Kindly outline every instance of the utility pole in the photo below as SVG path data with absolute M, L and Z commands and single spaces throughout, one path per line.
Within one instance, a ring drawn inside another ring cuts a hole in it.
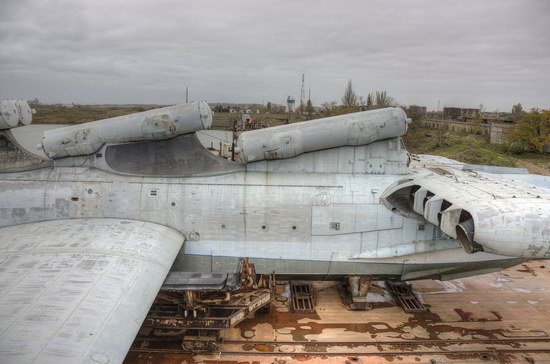
M 299 111 L 302 115 L 305 109 L 305 84 L 304 86 L 305 79 L 305 75 L 303 72 L 302 74 L 301 92 L 300 97 L 300 106 Z
M 189 93 L 189 89 L 187 85 L 186 90 L 186 103 L 189 103 L 189 97 L 188 99 Z

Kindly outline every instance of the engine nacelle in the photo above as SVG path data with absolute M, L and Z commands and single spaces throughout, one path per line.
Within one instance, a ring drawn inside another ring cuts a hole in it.
M 477 211 L 477 221 L 474 239 L 481 245 L 486 252 L 511 256 L 519 256 L 531 258 L 550 258 L 550 205 L 547 199 L 541 198 L 513 198 L 493 201 Z
M 470 254 L 483 251 L 489 253 L 510 256 L 534 258 L 550 258 L 550 207 L 548 196 L 539 191 L 540 195 L 523 194 L 518 185 L 518 194 L 508 198 L 500 197 L 481 198 L 474 201 L 468 200 L 461 200 L 461 196 L 467 195 L 468 187 L 473 191 L 479 191 L 490 183 L 486 178 L 476 185 L 470 180 L 467 185 L 464 177 L 451 180 L 437 180 L 436 174 L 428 175 L 429 179 L 425 187 L 415 183 L 412 179 L 399 181 L 385 191 L 381 197 L 381 202 L 391 210 L 409 217 L 422 217 L 435 226 L 439 226 L 442 232 L 459 242 L 466 253 Z M 453 180 L 463 188 L 454 190 Z
M 32 110 L 27 102 L 23 100 L 15 100 L 5 99 L 0 102 L 0 130 L 15 128 L 16 127 L 30 125 L 32 121 L 33 108 Z
M 42 146 L 47 156 L 51 158 L 58 158 L 72 156 L 88 155 L 96 152 L 105 144 L 117 144 L 141 141 L 150 141 L 170 139 L 182 134 L 185 134 L 209 128 L 212 123 L 212 112 L 207 103 L 203 101 L 171 106 L 113 118 L 100 120 L 83 124 L 46 131 L 43 137 Z

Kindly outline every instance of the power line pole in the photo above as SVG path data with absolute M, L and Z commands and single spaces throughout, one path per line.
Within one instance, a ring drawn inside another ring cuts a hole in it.
M 300 109 L 299 111 L 301 115 L 304 112 L 305 108 L 305 84 L 304 86 L 305 80 L 305 75 L 303 72 L 302 75 L 301 91 L 300 100 Z

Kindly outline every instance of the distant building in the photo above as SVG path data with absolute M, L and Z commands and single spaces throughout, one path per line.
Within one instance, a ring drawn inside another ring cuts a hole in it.
M 461 108 L 451 107 L 444 107 L 443 110 L 443 118 L 446 120 L 460 120 L 462 116 L 462 110 Z
M 472 122 L 478 120 L 480 114 L 479 109 L 469 108 L 445 107 L 444 106 L 443 113 L 443 117 L 445 120 L 449 120 L 467 122 Z
M 479 109 L 469 108 L 463 108 L 462 111 L 462 121 L 470 122 L 473 121 L 477 121 L 479 118 L 480 111 Z
M 513 125 L 494 122 L 490 122 L 490 143 L 493 144 L 500 144 L 505 142 L 508 135 L 513 129 Z
M 427 107 L 425 106 L 411 105 L 407 108 L 406 112 L 408 117 L 415 119 L 421 119 L 426 117 L 427 111 Z
M 484 123 L 497 122 L 505 122 L 512 123 L 513 121 L 513 115 L 510 113 L 500 113 L 496 112 L 488 113 L 490 112 L 486 112 L 482 113 L 481 118 L 482 119 Z

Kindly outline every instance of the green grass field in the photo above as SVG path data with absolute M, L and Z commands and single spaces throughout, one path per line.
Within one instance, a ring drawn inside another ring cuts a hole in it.
M 465 163 L 512 167 L 523 167 L 528 169 L 532 173 L 550 175 L 550 154 L 530 153 L 513 154 L 509 152 L 504 145 L 489 143 L 486 136 L 446 131 L 417 126 L 413 126 L 408 132 L 404 139 L 406 145 L 409 152 L 417 154 L 433 154 L 453 159 Z
M 76 105 L 72 106 L 37 104 L 31 106 L 37 111 L 33 116 L 33 123 L 38 124 L 76 124 L 141 112 L 165 106 L 166 105 Z M 227 130 L 231 129 L 235 120 L 241 120 L 242 113 L 214 113 L 213 129 Z M 289 116 L 287 113 L 264 113 L 260 114 L 251 114 L 256 120 L 271 121 L 273 126 L 282 125 Z M 306 116 L 290 114 L 290 123 L 306 120 Z
M 30 107 L 35 108 L 36 112 L 33 116 L 33 123 L 38 124 L 76 124 L 124 115 L 148 110 L 160 107 L 160 105 L 78 105 L 70 106 L 56 105 L 34 104 Z

